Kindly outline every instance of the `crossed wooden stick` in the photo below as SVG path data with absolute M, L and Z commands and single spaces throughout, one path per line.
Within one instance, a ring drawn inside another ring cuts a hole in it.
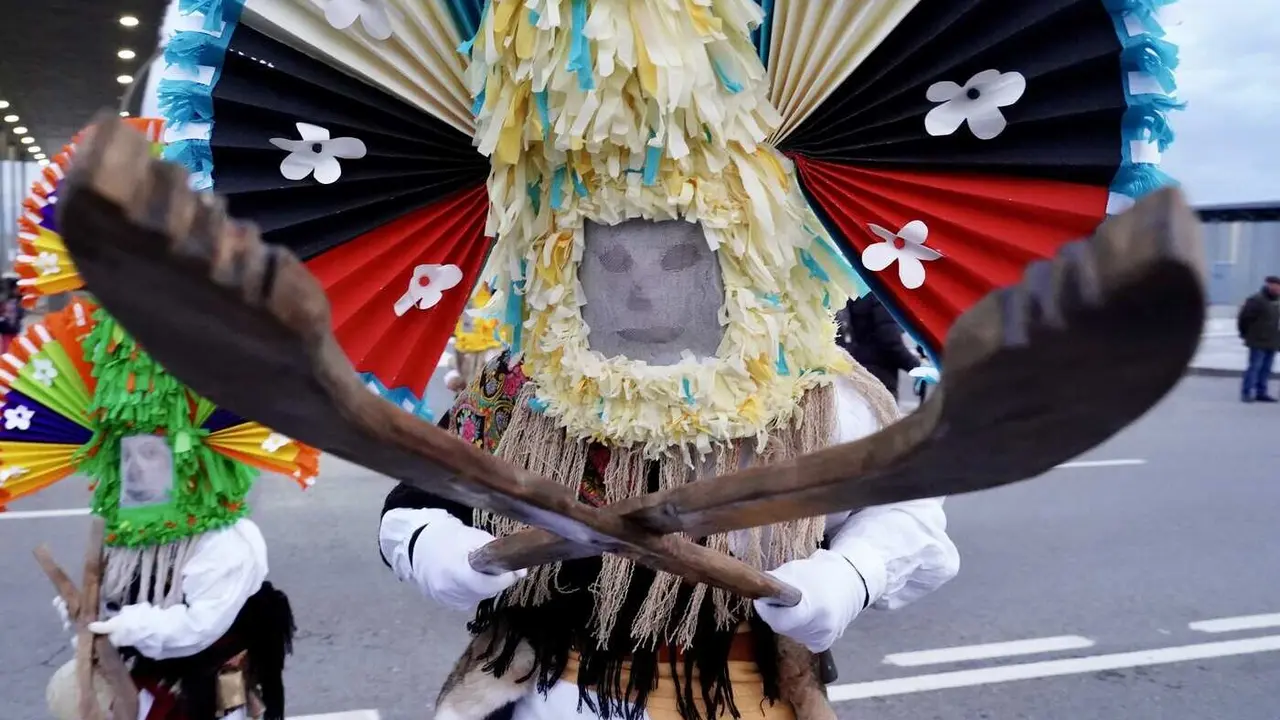
M 92 292 L 171 373 L 218 404 L 319 448 L 434 494 L 525 522 L 533 528 L 493 542 L 472 555 L 472 566 L 488 573 L 609 552 L 744 596 L 795 604 L 800 592 L 759 570 L 685 539 L 899 501 L 976 491 L 1034 477 L 1104 441 L 1151 408 L 1181 377 L 1198 343 L 1205 313 L 1198 223 L 1176 189 L 1157 192 L 1101 226 L 1092 238 L 1065 246 L 1055 258 L 1030 264 L 1021 283 L 991 293 L 957 320 L 947 337 L 944 381 L 916 413 L 870 437 L 765 467 L 751 468 L 598 509 L 581 504 L 567 488 L 489 454 L 367 392 L 332 334 L 326 294 L 300 261 L 285 249 L 263 242 L 255 226 L 229 218 L 220 197 L 189 190 L 184 168 L 152 159 L 145 138 L 108 113 L 89 131 L 62 190 L 58 218 L 65 242 Z
M 77 638 L 75 656 L 79 709 L 82 720 L 104 720 L 95 689 L 95 665 L 111 688 L 113 699 L 111 708 L 112 720 L 136 720 L 138 712 L 137 690 L 122 657 L 106 637 L 89 632 L 88 625 L 98 619 L 101 580 L 104 572 L 103 546 L 104 520 L 95 516 L 91 525 L 88 547 L 85 557 L 82 590 L 77 588 L 67 573 L 56 563 L 47 547 L 42 545 L 34 550 L 34 556 L 66 605 L 68 616 L 73 620 Z

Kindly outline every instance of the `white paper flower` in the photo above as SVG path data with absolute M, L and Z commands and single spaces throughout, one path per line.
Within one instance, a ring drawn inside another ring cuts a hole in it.
M 57 255 L 49 251 L 41 251 L 31 264 L 40 272 L 41 276 L 46 276 L 56 274 L 61 270 Z
M 384 0 L 330 0 L 325 9 L 326 20 L 335 29 L 344 30 L 351 26 L 359 18 L 364 29 L 369 35 L 379 40 L 388 40 L 393 34 L 389 9 Z
M 862 264 L 870 271 L 877 272 L 884 270 L 897 261 L 899 278 L 906 289 L 916 289 L 922 286 L 925 280 L 925 270 L 923 262 L 939 259 L 942 255 L 937 251 L 925 246 L 929 230 L 923 221 L 915 220 L 906 224 L 896 233 L 876 224 L 869 224 L 871 231 L 883 240 L 866 248 L 861 255 Z
M 33 379 L 47 387 L 51 387 L 59 374 L 53 363 L 48 358 L 35 358 L 32 362 L 33 368 L 32 375 Z
M 415 306 L 422 311 L 428 309 L 439 303 L 442 298 L 443 292 L 453 288 L 461 282 L 463 275 L 460 269 L 455 265 L 422 264 L 416 267 L 405 294 L 398 299 L 394 306 L 394 310 L 397 316 L 402 316 Z
M 997 137 L 1008 125 L 1000 109 L 1015 104 L 1026 91 L 1026 78 L 1018 72 L 1003 73 L 992 69 L 977 73 L 962 87 L 951 81 L 936 82 L 927 89 L 927 96 L 930 101 L 941 104 L 931 110 L 925 117 L 925 129 L 932 136 L 944 136 L 954 134 L 967 120 L 970 131 L 979 139 L 986 140 Z
M 11 466 L 0 469 L 0 487 L 2 487 L 10 480 L 24 475 L 28 473 L 28 468 L 20 466 Z
M 273 432 L 261 443 L 261 448 L 268 453 L 274 453 L 293 442 L 292 439 L 282 434 Z
M 29 430 L 35 411 L 24 405 L 20 405 L 14 408 L 6 408 L 3 413 L 5 429 L 10 430 L 16 429 L 22 431 Z
M 358 159 L 366 155 L 367 149 L 363 141 L 352 137 L 330 138 L 330 130 L 319 126 L 300 122 L 295 124 L 302 140 L 290 140 L 282 138 L 273 138 L 269 141 L 275 146 L 290 153 L 282 162 L 280 167 L 281 175 L 290 180 L 302 180 L 313 172 L 317 181 L 323 184 L 331 184 L 341 177 L 341 166 L 337 158 Z

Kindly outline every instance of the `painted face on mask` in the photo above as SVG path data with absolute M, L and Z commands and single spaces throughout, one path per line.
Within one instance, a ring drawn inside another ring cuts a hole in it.
M 719 264 L 699 225 L 682 221 L 653 222 L 645 220 L 632 220 L 610 226 L 587 222 L 585 229 L 585 251 L 578 273 L 587 304 L 582 309 L 584 320 L 590 329 L 589 346 L 607 357 L 623 356 L 655 365 L 676 364 L 685 349 L 702 359 L 716 354 L 723 332 L 717 315 L 724 293 Z
M 173 456 L 164 437 L 153 435 L 136 435 L 121 439 L 121 487 L 120 508 L 131 508 L 166 503 L 170 500 L 173 483 Z

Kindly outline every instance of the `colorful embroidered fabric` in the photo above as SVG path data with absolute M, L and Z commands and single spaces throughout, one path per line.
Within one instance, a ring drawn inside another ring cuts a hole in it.
M 508 354 L 504 353 L 485 365 L 481 372 L 459 396 L 451 412 L 451 427 L 464 440 L 491 453 L 496 452 L 498 444 L 510 421 L 516 400 L 527 379 L 520 364 L 508 368 Z
M 464 440 L 491 453 L 496 452 L 499 443 L 509 424 L 519 395 L 528 379 L 524 373 L 522 364 L 508 366 L 509 353 L 505 352 L 484 366 L 480 373 L 459 396 L 450 414 L 450 428 Z M 589 449 L 585 475 L 580 487 L 579 501 L 594 507 L 603 507 L 607 502 L 602 479 L 611 454 L 605 446 L 593 443 Z

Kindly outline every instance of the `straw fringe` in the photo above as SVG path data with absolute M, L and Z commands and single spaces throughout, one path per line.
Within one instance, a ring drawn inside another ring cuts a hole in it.
M 647 460 L 643 447 L 612 448 L 603 479 L 605 498 L 610 505 L 647 493 L 651 469 L 655 470 L 659 491 L 678 487 L 698 478 L 724 475 L 745 466 L 774 464 L 827 447 L 835 431 L 835 394 L 832 385 L 821 385 L 806 393 L 795 412 L 766 438 L 758 451 L 749 438 L 718 444 L 696 469 L 690 466 L 681 447 L 668 448 L 657 460 Z M 507 430 L 497 448 L 497 456 L 557 482 L 578 494 L 585 474 L 589 441 L 570 438 L 554 418 L 531 409 L 535 385 L 529 382 L 522 391 Z M 697 586 L 682 617 L 673 619 L 682 579 L 660 571 L 649 587 L 629 632 L 637 647 L 669 642 L 686 648 L 692 642 L 700 611 L 709 594 L 719 628 L 730 628 L 751 611 L 749 602 L 722 590 Z M 824 534 L 824 518 L 816 517 L 741 531 L 735 537 L 746 542 L 734 543 L 728 533 L 705 538 L 706 546 L 728 555 L 736 544 L 741 559 L 753 567 L 767 570 L 813 554 Z M 610 638 L 632 585 L 634 562 L 621 556 L 607 555 L 602 559 L 602 569 L 590 590 L 595 600 L 592 627 L 601 647 Z M 537 567 L 498 600 L 501 605 L 540 606 L 562 589 L 557 586 L 560 563 Z M 475 524 L 500 537 L 523 530 L 523 524 L 477 509 Z

